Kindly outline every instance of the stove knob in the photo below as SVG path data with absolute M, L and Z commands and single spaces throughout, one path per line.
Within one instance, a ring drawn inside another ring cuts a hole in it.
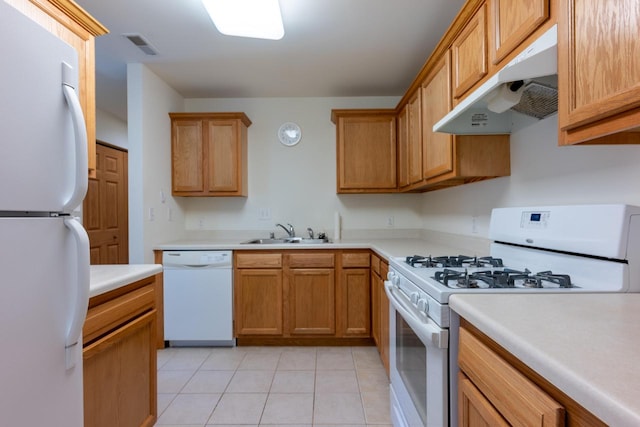
M 419 299 L 417 306 L 418 310 L 422 311 L 427 314 L 428 314 L 429 310 L 428 300 L 424 299 Z
M 400 277 L 396 274 L 393 272 L 389 272 L 387 277 L 389 282 L 396 287 L 399 287 L 400 281 Z
M 412 303 L 417 305 L 418 304 L 420 300 L 420 296 L 418 292 L 414 292 L 410 294 L 410 299 Z

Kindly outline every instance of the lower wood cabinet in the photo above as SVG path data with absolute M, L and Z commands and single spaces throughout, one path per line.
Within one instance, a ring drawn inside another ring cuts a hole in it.
M 460 427 L 521 425 L 526 426 L 583 427 L 587 426 L 600 427 L 606 425 L 547 381 L 463 319 L 460 327 L 458 361 L 460 369 L 458 380 L 458 419 Z
M 285 309 L 288 314 L 288 330 L 290 335 L 335 335 L 336 329 L 335 298 L 335 282 L 334 253 L 323 253 L 321 254 L 296 254 L 286 255 L 288 267 L 285 273 L 285 287 L 289 293 L 284 303 L 289 307 Z
M 371 337 L 369 251 L 336 251 L 314 250 L 266 251 L 234 251 L 234 303 L 235 335 L 239 345 L 275 344 L 346 345 L 371 344 Z
M 372 329 L 371 333 L 387 373 L 389 376 L 389 302 L 384 289 L 384 284 L 388 271 L 388 263 L 373 253 L 371 257 L 372 262 L 371 269 L 371 317 L 372 321 L 371 325 Z
M 341 334 L 345 336 L 359 336 L 366 337 L 370 336 L 371 331 L 370 298 L 370 251 L 365 252 L 343 253 L 342 258 L 339 284 L 341 319 Z
M 84 418 L 85 427 L 140 426 L 153 426 L 157 418 L 156 321 L 154 278 L 152 277 L 91 299 L 83 331 Z

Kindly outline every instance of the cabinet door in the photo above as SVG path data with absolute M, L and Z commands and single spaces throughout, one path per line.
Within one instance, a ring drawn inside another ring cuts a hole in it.
M 212 120 L 205 122 L 207 127 L 207 157 L 208 161 L 207 165 L 208 187 L 208 192 L 235 192 L 240 190 L 241 186 L 241 181 L 240 171 L 242 167 L 241 162 L 240 137 L 239 121 L 235 120 Z
M 83 353 L 84 401 L 84 425 L 88 427 L 137 426 L 152 426 L 156 418 L 157 411 L 156 394 L 156 373 L 155 324 L 157 312 L 153 310 L 109 334 L 84 348 Z
M 340 282 L 341 317 L 342 333 L 345 336 L 358 336 L 365 337 L 370 336 L 370 272 L 369 268 L 364 269 L 360 268 L 355 269 L 343 269 L 341 273 Z
M 461 98 L 472 87 L 484 77 L 488 73 L 487 58 L 486 4 L 481 7 L 467 24 L 460 34 L 453 42 L 451 49 L 453 53 L 453 94 L 456 99 Z
M 458 418 L 460 427 L 508 427 L 509 425 L 500 414 L 464 374 L 459 373 L 458 384 Z
M 562 0 L 560 4 L 558 42 L 559 114 L 560 144 L 570 144 L 582 142 L 638 127 L 640 123 L 640 68 L 637 61 L 640 56 L 640 41 L 637 36 L 640 25 L 640 8 L 637 0 L 606 0 L 594 2 L 586 0 Z M 640 134 L 636 132 L 635 137 L 635 143 Z M 617 142 L 612 140 L 595 142 Z
M 549 0 L 491 0 L 493 20 L 493 42 L 491 46 L 491 59 L 493 64 L 497 64 L 504 58 L 512 52 L 544 22 L 549 18 Z
M 395 114 L 383 115 L 365 115 L 360 116 L 340 117 L 338 121 L 337 131 L 338 135 L 338 193 L 346 192 L 389 191 L 397 189 L 396 168 L 396 123 Z
M 423 177 L 422 154 L 422 128 L 421 105 L 421 92 L 419 89 L 410 100 L 407 105 L 408 109 L 408 166 L 407 179 L 409 185 L 417 183 L 421 181 Z
M 405 105 L 398 115 L 397 122 L 397 138 L 398 160 L 398 185 L 400 188 L 408 186 L 409 182 L 408 176 L 409 170 L 409 136 L 408 105 Z
M 282 335 L 283 327 L 282 321 L 283 317 L 283 286 L 282 269 L 236 269 L 234 277 L 235 301 L 235 311 L 234 315 L 236 335 Z
M 335 271 L 332 267 L 322 269 L 290 269 L 287 275 L 289 315 L 288 321 L 289 325 L 289 334 L 294 335 L 313 335 L 322 334 L 335 335 Z
M 380 354 L 382 354 L 381 347 L 381 316 L 380 301 L 381 297 L 380 293 L 382 289 L 381 285 L 382 281 L 379 275 L 372 270 L 371 273 L 371 334 Z
M 449 59 L 450 53 L 446 52 L 436 65 L 425 81 L 422 88 L 422 109 L 423 151 L 423 178 L 428 179 L 444 174 L 453 170 L 453 137 L 449 134 L 433 132 L 433 125 L 450 111 L 451 103 L 450 80 L 450 63 Z
M 180 120 L 172 122 L 172 189 L 174 194 L 182 192 L 204 192 L 204 170 L 203 129 L 201 120 Z

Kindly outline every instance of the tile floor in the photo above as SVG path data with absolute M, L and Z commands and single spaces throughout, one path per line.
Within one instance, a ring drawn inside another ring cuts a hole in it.
M 390 427 L 388 379 L 375 347 L 237 347 L 233 348 L 169 348 L 158 352 L 158 426 L 226 426 L 349 427 L 379 426 Z

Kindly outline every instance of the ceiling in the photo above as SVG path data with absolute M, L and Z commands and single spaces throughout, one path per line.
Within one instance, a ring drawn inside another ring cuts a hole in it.
M 402 96 L 463 4 L 463 0 L 280 0 L 285 30 L 284 39 L 277 41 L 224 36 L 214 28 L 200 0 L 75 0 L 85 9 L 110 30 L 110 34 L 96 38 L 96 93 L 98 107 L 126 121 L 126 63 L 143 63 L 185 98 L 387 96 Z M 122 35 L 139 32 L 159 53 L 155 56 L 147 56 Z

